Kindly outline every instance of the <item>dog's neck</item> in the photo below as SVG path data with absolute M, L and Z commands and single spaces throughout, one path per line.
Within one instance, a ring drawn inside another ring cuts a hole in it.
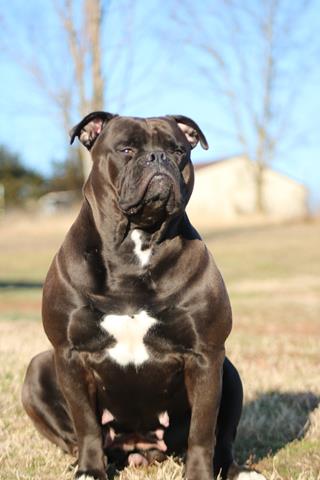
M 113 253 L 122 253 L 123 247 L 132 237 L 132 232 L 138 230 L 143 238 L 143 242 L 149 246 L 159 244 L 169 238 L 171 239 L 180 234 L 181 226 L 184 222 L 187 215 L 183 211 L 179 216 L 169 217 L 159 224 L 148 227 L 144 227 L 133 221 L 123 213 L 119 207 L 118 202 L 112 195 L 104 195 L 103 201 L 97 202 L 95 193 L 94 191 L 96 187 L 93 183 L 90 176 L 84 188 L 84 202 L 88 207 L 90 216 L 92 216 L 93 222 L 101 240 L 102 244 L 109 248 L 113 249 Z

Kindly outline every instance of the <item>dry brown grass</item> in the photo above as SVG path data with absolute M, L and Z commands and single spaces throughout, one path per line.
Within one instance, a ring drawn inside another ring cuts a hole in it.
M 234 328 L 227 344 L 228 355 L 240 370 L 245 388 L 245 404 L 236 446 L 236 458 L 240 461 L 248 461 L 257 466 L 272 480 L 320 480 L 320 372 L 319 368 L 320 324 L 320 223 L 303 224 L 217 232 L 206 237 L 226 280 L 234 309 Z M 0 288 L 0 412 L 0 479 L 13 480 L 72 479 L 71 459 L 37 434 L 22 409 L 20 402 L 20 389 L 26 367 L 31 357 L 48 346 L 40 321 L 40 290 L 37 286 L 43 279 L 50 260 L 71 221 L 70 216 L 58 219 L 10 219 L 0 226 L 0 284 L 17 283 L 15 288 Z M 163 479 L 181 480 L 182 466 L 170 459 L 163 464 L 146 469 L 126 469 L 120 475 L 120 480 Z

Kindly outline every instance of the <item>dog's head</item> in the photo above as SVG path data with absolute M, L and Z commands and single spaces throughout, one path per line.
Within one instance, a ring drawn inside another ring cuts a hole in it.
M 93 112 L 87 116 L 71 130 L 71 144 L 77 136 L 91 153 L 93 162 L 91 180 L 102 196 L 113 194 L 118 207 L 124 215 L 128 217 L 132 223 L 142 228 L 152 227 L 160 224 L 169 217 L 181 214 L 184 210 L 192 192 L 194 177 L 190 156 L 191 149 L 195 147 L 199 142 L 204 149 L 208 148 L 206 138 L 197 124 L 190 118 L 180 115 L 152 118 L 145 118 L 123 117 L 105 112 Z

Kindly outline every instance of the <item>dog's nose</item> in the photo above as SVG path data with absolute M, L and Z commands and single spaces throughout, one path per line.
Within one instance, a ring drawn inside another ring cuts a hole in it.
M 166 160 L 166 156 L 165 152 L 161 151 L 155 151 L 153 152 L 149 152 L 151 153 L 147 154 L 147 162 L 153 162 L 157 161 L 158 162 L 164 161 Z

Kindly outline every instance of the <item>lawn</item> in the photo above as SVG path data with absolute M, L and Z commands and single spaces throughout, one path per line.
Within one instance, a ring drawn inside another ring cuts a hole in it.
M 320 480 L 320 264 L 320 222 L 310 223 L 222 230 L 207 233 L 205 239 L 223 274 L 230 294 L 234 315 L 234 327 L 227 343 L 227 353 L 240 370 L 245 390 L 245 404 L 234 455 L 238 461 L 253 464 L 272 480 Z M 20 406 L 20 391 L 25 369 L 31 357 L 48 346 L 40 320 L 41 286 L 50 262 L 72 220 L 72 214 L 44 219 L 31 216 L 5 218 L 0 223 L 0 408 L 0 479 L 13 480 L 72 479 L 72 471 L 69 467 L 73 460 L 38 435 Z M 171 458 L 165 464 L 144 469 L 127 469 L 120 474 L 121 480 L 138 480 L 144 478 L 181 480 L 182 466 Z

